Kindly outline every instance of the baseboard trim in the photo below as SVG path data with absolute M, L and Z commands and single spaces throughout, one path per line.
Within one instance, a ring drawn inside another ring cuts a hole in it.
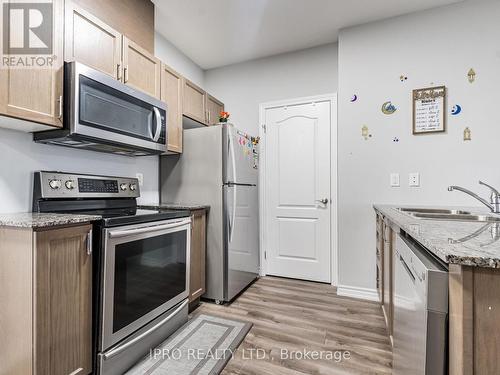
M 367 300 L 372 301 L 379 301 L 378 293 L 377 293 L 376 289 L 357 287 L 342 285 L 337 285 L 337 295 Z

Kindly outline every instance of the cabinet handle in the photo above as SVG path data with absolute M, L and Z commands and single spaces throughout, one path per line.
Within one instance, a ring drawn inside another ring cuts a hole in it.
M 58 119 L 62 119 L 63 115 L 63 97 L 61 96 L 59 96 L 58 101 Z
M 117 70 L 116 77 L 117 75 L 117 80 L 121 80 L 122 76 L 121 75 L 121 63 L 118 63 L 117 66 Z
M 88 232 L 86 240 L 86 251 L 89 256 L 92 254 L 92 229 Z
M 124 69 L 124 83 L 127 83 L 128 81 L 128 66 L 125 66 Z

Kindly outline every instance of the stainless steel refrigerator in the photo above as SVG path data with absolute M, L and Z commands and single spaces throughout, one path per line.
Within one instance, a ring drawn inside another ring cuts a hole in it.
M 207 204 L 211 206 L 208 214 L 207 231 L 206 291 L 204 297 L 219 302 L 230 301 L 259 275 L 259 266 L 258 173 L 258 155 L 257 146 L 253 144 L 251 137 L 230 124 L 184 129 L 183 152 L 180 156 L 162 156 L 160 169 L 161 203 Z

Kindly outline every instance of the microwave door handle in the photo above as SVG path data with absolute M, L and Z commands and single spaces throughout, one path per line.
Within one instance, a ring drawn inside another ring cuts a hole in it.
M 161 129 L 162 125 L 160 112 L 159 111 L 157 107 L 153 107 L 154 115 L 155 113 L 156 125 L 156 130 L 153 139 L 154 142 L 157 142 L 159 138 L 161 133 Z
M 123 230 L 115 230 L 109 232 L 109 238 L 118 238 L 130 236 L 140 234 L 149 233 L 169 229 L 175 228 L 186 225 L 191 223 L 191 219 L 187 219 L 182 221 L 169 224 L 151 226 L 140 228 L 131 229 Z

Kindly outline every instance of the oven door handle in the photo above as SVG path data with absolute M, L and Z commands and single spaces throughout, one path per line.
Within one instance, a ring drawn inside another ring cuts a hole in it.
M 191 219 L 185 220 L 169 224 L 157 225 L 153 226 L 149 226 L 141 228 L 122 230 L 109 231 L 109 238 L 118 238 L 141 234 L 153 232 L 180 227 L 191 223 Z
M 107 353 L 103 354 L 104 359 L 107 360 L 119 354 L 128 348 L 132 346 L 146 337 L 155 331 L 160 328 L 168 322 L 175 316 L 189 303 L 187 299 L 178 307 L 167 317 L 138 336 L 124 344 L 115 348 L 111 350 Z

